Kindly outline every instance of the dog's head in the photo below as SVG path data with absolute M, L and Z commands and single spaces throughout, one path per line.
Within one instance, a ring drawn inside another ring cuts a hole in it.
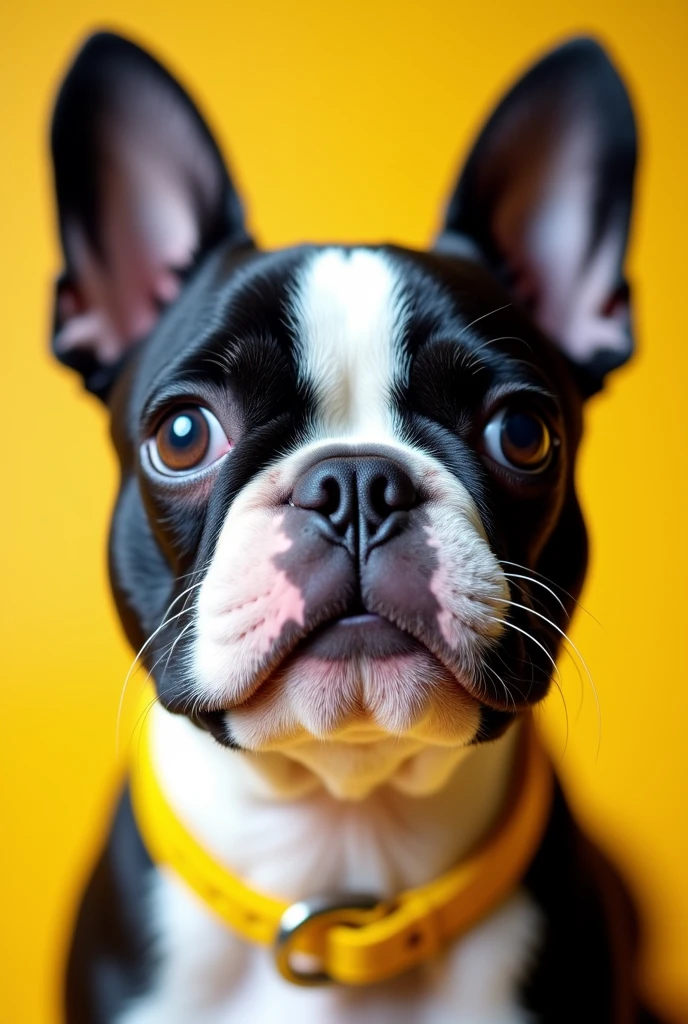
M 123 476 L 111 533 L 111 572 L 118 608 L 133 646 L 142 647 L 164 707 L 188 716 L 222 743 L 253 751 L 284 750 L 351 796 L 391 776 L 418 751 L 455 752 L 498 735 L 520 711 L 546 695 L 558 647 L 586 568 L 586 535 L 573 484 L 583 402 L 631 352 L 628 291 L 623 273 L 635 164 L 635 127 L 625 88 L 600 47 L 578 39 L 550 54 L 520 81 L 492 115 L 468 159 L 434 248 L 422 253 L 395 247 L 308 247 L 261 253 L 248 238 L 239 201 L 212 135 L 184 91 L 150 56 L 120 37 L 99 34 L 85 45 L 64 82 L 55 110 L 52 141 L 65 271 L 58 285 L 55 350 L 108 403 Z M 363 781 L 344 783 L 355 749 L 364 760 Z

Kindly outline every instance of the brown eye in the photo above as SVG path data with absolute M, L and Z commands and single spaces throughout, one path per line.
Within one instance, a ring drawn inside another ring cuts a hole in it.
M 491 457 L 500 464 L 525 472 L 534 473 L 544 470 L 551 462 L 556 441 L 545 421 L 536 413 L 506 408 L 499 412 L 486 427 L 484 437 L 487 450 Z
M 217 419 L 209 410 L 198 407 L 188 407 L 176 410 L 164 419 L 153 438 L 147 444 L 151 460 L 155 469 L 166 475 L 182 474 L 197 471 L 214 462 L 229 450 L 231 445 Z

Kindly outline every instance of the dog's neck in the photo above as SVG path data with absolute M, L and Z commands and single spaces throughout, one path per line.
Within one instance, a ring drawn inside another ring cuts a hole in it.
M 410 756 L 397 774 L 397 784 L 380 785 L 361 800 L 341 799 L 328 790 L 317 775 L 285 754 L 243 754 L 223 748 L 183 717 L 172 716 L 157 706 L 152 731 L 153 759 L 160 781 L 171 805 L 195 836 L 216 859 L 257 889 L 288 900 L 341 891 L 367 891 L 386 898 L 404 889 L 426 883 L 464 858 L 494 824 L 505 802 L 517 749 L 518 727 L 512 727 L 500 740 L 443 756 L 444 772 L 423 768 L 423 758 L 434 752 L 422 751 Z M 437 780 L 437 785 L 420 796 L 413 775 Z

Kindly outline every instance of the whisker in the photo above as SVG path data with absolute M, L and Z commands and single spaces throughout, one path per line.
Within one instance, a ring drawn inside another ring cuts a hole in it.
M 161 677 L 161 683 L 164 678 L 169 666 L 171 658 L 177 645 L 187 632 L 194 627 L 195 623 L 193 620 L 183 628 L 173 642 L 170 649 Z
M 140 759 L 142 734 L 144 725 L 147 718 L 154 705 L 159 702 L 159 697 L 156 692 L 147 704 L 140 712 L 133 727 L 129 742 L 130 745 L 138 730 L 136 753 L 137 759 Z
M 497 560 L 503 565 L 507 565 L 532 573 L 552 586 L 556 588 L 573 602 L 599 626 L 603 629 L 605 628 L 600 621 L 567 590 L 548 577 L 531 568 L 512 561 L 501 559 Z
M 178 575 L 174 581 L 175 585 L 183 580 L 206 572 L 212 560 L 212 554 L 200 567 L 187 573 Z
M 144 690 L 148 682 L 151 678 L 155 679 L 154 673 L 156 668 L 166 656 L 168 658 L 162 678 L 169 662 L 169 658 L 176 644 L 183 634 L 193 625 L 193 621 L 184 627 L 178 636 L 167 642 L 156 660 L 147 672 L 145 677 L 139 689 L 139 697 Z
M 502 574 L 508 579 L 522 579 L 537 585 L 541 587 L 548 592 L 555 599 L 569 619 L 570 615 L 564 604 L 557 594 L 549 587 L 540 581 L 523 574 L 509 573 Z M 519 586 L 519 589 L 523 590 L 526 588 Z
M 493 621 L 511 628 L 525 636 L 529 639 L 541 649 L 551 663 L 555 671 L 561 680 L 561 675 L 554 659 L 542 643 L 525 630 L 511 622 L 502 619 L 494 618 Z
M 515 713 L 518 712 L 514 698 L 503 679 L 499 675 L 496 671 L 486 664 L 481 667 L 491 673 L 495 679 L 499 682 L 503 689 L 508 702 L 510 702 Z
M 561 679 L 560 673 L 555 661 L 543 645 L 533 636 L 514 624 L 505 620 L 496 619 L 493 621 L 499 622 L 504 625 L 510 626 L 517 631 L 523 634 L 541 648 L 551 663 L 557 675 Z M 560 695 L 564 710 L 566 729 L 566 736 L 564 748 L 561 757 L 565 755 L 569 740 L 569 720 L 568 709 L 562 687 L 557 679 L 552 676 L 552 681 L 556 687 Z
M 594 681 L 591 673 L 586 661 L 578 648 L 565 631 L 558 626 L 551 619 L 539 612 L 522 604 L 508 600 L 507 604 L 525 611 L 530 614 L 534 615 L 544 621 L 560 635 L 571 647 L 579 659 L 587 675 L 595 699 L 597 711 L 598 739 L 596 753 L 596 761 L 599 756 L 599 752 L 601 744 L 601 733 L 602 729 L 601 720 L 601 711 L 599 699 Z M 567 715 L 567 731 L 568 729 L 568 713 Z
M 577 722 L 581 712 L 584 693 L 584 686 L 583 677 L 578 663 L 569 649 L 564 643 L 562 649 L 569 659 L 576 671 L 579 682 L 579 701 L 574 720 L 574 724 Z M 556 594 L 543 584 L 538 581 L 522 575 L 505 573 L 505 577 L 512 581 L 516 578 L 520 578 L 528 580 L 532 583 L 538 584 L 548 590 L 561 607 L 569 619 L 570 615 Z M 523 593 L 530 597 L 544 608 L 546 608 L 544 601 L 540 598 L 529 593 L 528 589 L 521 584 L 515 583 L 514 585 Z M 533 664 L 531 658 L 531 689 L 534 681 L 532 673 Z M 527 695 L 530 695 L 530 687 Z
M 554 678 L 553 681 L 560 695 L 564 711 L 565 721 L 565 741 L 564 748 L 561 754 L 560 763 L 563 759 L 567 751 L 569 740 L 569 720 L 568 709 L 562 687 Z
M 499 339 L 489 339 L 484 341 L 466 354 L 468 358 L 465 359 L 464 364 L 465 368 L 469 370 L 481 366 L 480 360 L 476 358 L 479 352 L 495 343 Z
M 520 337 L 516 336 L 501 336 L 490 340 L 493 343 L 506 340 L 513 340 L 519 342 L 523 344 L 532 352 L 533 350 L 530 344 Z
M 172 616 L 168 614 L 180 600 L 202 585 L 202 580 L 183 590 L 168 606 L 159 625 L 141 647 L 137 653 L 126 675 L 120 695 L 116 722 L 115 739 L 116 754 L 119 754 L 119 743 L 121 718 L 125 695 L 131 678 L 138 665 L 143 654 L 163 629 L 172 622 L 191 610 L 186 606 L 179 612 Z
M 523 339 L 517 336 L 500 336 L 485 341 L 467 353 L 468 357 L 464 364 L 466 369 L 470 370 L 474 368 L 477 370 L 485 368 L 484 364 L 477 358 L 478 353 L 489 346 L 501 341 L 511 340 L 519 342 L 525 345 L 527 349 L 532 352 L 532 346 Z
M 458 336 L 459 338 L 476 323 L 483 319 L 511 306 L 513 303 L 507 303 L 480 316 L 473 320 L 460 331 Z
M 136 655 L 127 673 L 120 695 L 116 722 L 115 739 L 116 752 L 118 755 L 119 749 L 119 743 L 121 719 L 125 695 L 131 678 L 138 666 L 143 654 L 164 627 L 168 625 L 189 611 L 189 609 L 182 609 L 181 611 L 167 619 L 163 620 L 147 640 L 143 644 Z
M 133 726 L 129 742 L 130 744 L 138 731 L 137 750 L 137 757 L 140 757 L 140 745 L 144 726 L 149 715 L 156 704 L 162 703 L 159 694 L 156 692 L 147 704 L 140 712 Z M 190 680 L 187 686 L 190 696 L 193 685 Z M 184 690 L 180 696 L 184 698 Z
M 496 657 L 504 667 L 508 674 L 512 674 L 512 668 L 507 663 L 497 649 L 494 649 L 491 653 L 491 657 Z M 535 667 L 531 658 L 528 655 L 528 664 L 530 665 L 531 673 L 531 678 L 525 698 L 528 699 L 534 683 L 534 671 Z M 525 659 L 517 659 L 520 660 L 525 664 Z

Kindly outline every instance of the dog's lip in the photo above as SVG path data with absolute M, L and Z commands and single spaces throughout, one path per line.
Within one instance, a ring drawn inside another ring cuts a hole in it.
M 381 615 L 364 611 L 357 612 L 332 619 L 320 625 L 300 641 L 294 653 L 326 660 L 342 660 L 357 656 L 364 656 L 375 659 L 397 657 L 418 649 L 419 642 Z
M 292 659 L 311 658 L 316 661 L 329 662 L 360 658 L 379 660 L 409 657 L 422 652 L 437 662 L 472 696 L 477 696 L 471 679 L 456 671 L 456 667 L 444 656 L 444 652 L 402 623 L 398 624 L 385 613 L 368 611 L 360 597 L 331 617 L 325 619 L 284 647 L 257 676 L 250 690 L 234 701 L 213 701 L 201 709 L 205 718 L 212 719 L 216 729 L 221 717 L 247 703 L 256 692 L 278 674 L 285 663 Z
M 380 615 L 374 613 L 364 612 L 349 615 L 345 615 L 326 624 L 326 626 L 333 627 L 356 627 L 365 626 L 372 622 L 384 621 Z

